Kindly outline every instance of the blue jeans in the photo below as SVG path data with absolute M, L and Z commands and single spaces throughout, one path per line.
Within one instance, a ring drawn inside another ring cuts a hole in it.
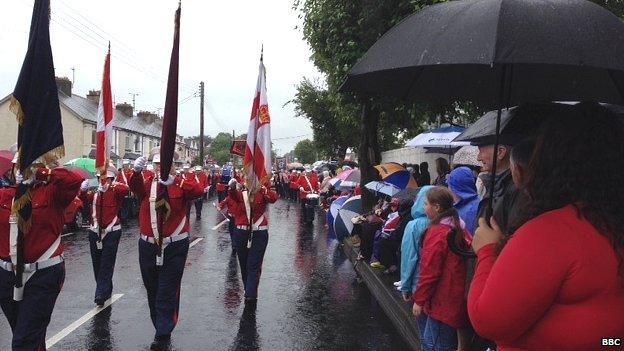
M 456 329 L 432 318 L 423 313 L 422 312 L 417 321 L 420 334 L 421 347 L 422 351 L 455 351 L 457 348 L 457 333 Z
M 249 231 L 245 230 L 236 229 L 233 237 L 234 243 L 240 266 L 242 279 L 244 285 L 246 298 L 257 298 L 258 294 L 258 289 L 262 268 L 263 259 L 268 242 L 268 230 L 253 231 L 251 248 L 247 247 Z
M 163 266 L 156 266 L 156 257 L 158 250 L 157 245 L 149 243 L 139 238 L 139 259 L 142 278 L 147 294 L 151 320 L 156 330 L 155 337 L 161 337 L 170 335 L 177 323 L 179 310 L 181 281 L 189 249 L 189 238 L 171 243 L 164 249 Z
M 35 272 L 25 285 L 23 300 L 19 302 L 13 301 L 13 287 L 15 280 L 15 273 L 0 269 L 0 305 L 8 321 L 13 333 L 12 344 L 12 351 L 27 351 L 45 350 L 46 331 L 57 299 L 65 279 L 65 262 Z
M 111 297 L 113 286 L 112 280 L 114 271 L 118 246 L 121 234 L 121 230 L 119 230 L 108 233 L 102 241 L 102 249 L 97 251 L 97 244 L 98 236 L 94 231 L 89 231 L 90 250 L 91 254 L 93 269 L 96 282 L 95 298 L 107 299 Z

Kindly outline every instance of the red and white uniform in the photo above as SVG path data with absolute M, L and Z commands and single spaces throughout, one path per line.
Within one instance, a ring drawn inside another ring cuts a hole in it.
M 122 183 L 116 183 L 110 185 L 106 192 L 81 191 L 80 197 L 83 202 L 90 204 L 92 211 L 95 215 L 98 225 L 102 229 L 114 226 L 120 224 L 120 221 L 118 217 L 119 210 L 122 206 L 123 200 L 129 193 L 129 186 Z M 93 215 L 89 222 L 94 225 Z M 94 202 L 94 197 L 97 200 Z
M 250 208 L 252 216 L 252 222 L 255 227 L 265 228 L 268 224 L 268 219 L 265 214 L 268 203 L 275 203 L 278 198 L 277 192 L 263 188 L 262 190 L 256 193 Z M 249 227 L 249 220 L 247 216 L 247 210 L 245 206 L 245 202 L 243 192 L 236 190 L 230 190 L 229 194 L 238 206 L 235 218 L 235 223 L 237 227 Z
M 294 190 L 299 188 L 298 183 L 299 175 L 295 173 L 291 173 L 290 177 L 290 188 Z
M 208 177 L 207 177 L 205 173 L 200 171 L 196 171 L 194 174 L 195 181 L 203 188 L 201 189 L 206 189 L 209 185 Z
M 131 177 L 133 173 L 133 170 L 129 169 L 123 169 L 117 173 L 117 175 L 116 182 L 121 183 L 127 185 L 129 185 L 129 182 Z
M 219 203 L 219 209 L 226 209 L 228 215 L 235 218 L 242 216 L 245 216 L 245 210 L 244 206 L 241 208 L 235 199 L 236 195 L 232 196 L 232 192 L 238 192 L 234 189 L 231 189 L 228 193 L 227 197 Z
M 319 193 L 319 183 L 317 178 L 311 176 L 309 177 L 305 175 L 301 175 L 297 182 L 297 189 L 300 189 L 299 195 L 300 200 L 305 200 L 307 195 L 311 193 Z
M 32 210 L 31 220 L 32 224 L 31 230 L 24 234 L 24 258 L 26 264 L 35 262 L 52 246 L 62 233 L 64 222 L 64 211 L 74 200 L 79 191 L 83 179 L 69 170 L 62 168 L 49 169 L 40 167 L 36 174 L 36 179 L 44 182 L 36 184 L 31 188 Z M 9 218 L 16 189 L 12 187 L 0 189 L 0 258 L 6 261 L 10 261 L 10 231 Z M 51 257 L 57 256 L 63 253 L 64 248 L 61 243 Z
M 190 177 L 186 180 L 178 176 L 173 183 L 167 187 L 171 211 L 170 215 L 163 225 L 163 233 L 160 233 L 162 237 L 169 237 L 174 233 L 180 224 L 184 221 L 181 233 L 188 233 L 189 227 L 187 215 L 192 202 L 203 194 L 203 188 Z M 152 230 L 151 217 L 150 198 L 155 175 L 148 177 L 144 180 L 141 173 L 134 173 L 130 180 L 130 189 L 137 196 L 140 203 L 139 222 L 141 234 L 150 237 L 155 237 Z M 156 186 L 163 186 L 160 183 Z

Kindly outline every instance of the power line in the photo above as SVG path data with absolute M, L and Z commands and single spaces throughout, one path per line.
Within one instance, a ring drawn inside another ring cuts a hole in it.
M 67 12 L 67 10 L 60 8 L 56 8 L 53 14 L 59 14 L 53 20 L 71 33 L 99 49 L 106 48 L 109 40 L 114 43 L 115 48 L 112 52 L 112 56 L 120 59 L 130 67 L 151 77 L 165 84 L 167 83 L 166 77 L 154 68 L 146 65 L 143 60 L 139 63 L 136 52 L 127 45 L 104 30 L 99 26 L 78 11 L 66 4 L 62 4 L 77 15 L 75 16 Z M 180 82 L 180 86 L 188 92 L 193 91 L 195 87 L 191 87 L 188 83 Z M 78 16 L 86 20 L 91 26 L 87 25 L 77 18 Z M 100 31 L 93 30 L 94 27 Z

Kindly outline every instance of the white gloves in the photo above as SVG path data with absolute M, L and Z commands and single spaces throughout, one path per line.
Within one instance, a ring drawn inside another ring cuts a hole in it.
M 15 180 L 16 184 L 21 184 L 23 181 L 23 175 L 20 173 L 22 172 L 16 171 L 15 176 Z
M 300 187 L 299 190 L 301 192 L 305 192 L 304 188 L 302 187 Z
M 18 171 L 16 171 L 15 178 L 16 184 L 22 184 L 29 185 L 33 183 L 34 183 L 35 177 L 36 176 L 34 172 L 33 173 L 30 179 L 24 179 L 23 175 Z
M 82 191 L 86 191 L 88 188 L 88 184 L 89 184 L 88 180 L 84 180 L 81 184 L 80 189 Z
M 163 180 L 159 178 L 158 182 L 166 186 L 172 185 L 174 183 L 175 179 L 176 178 L 171 175 L 169 175 L 168 179 L 164 181 Z
M 207 188 L 204 188 L 204 193 L 208 193 L 209 191 L 209 187 L 205 187 Z
M 139 157 L 134 161 L 134 163 L 133 168 L 135 172 L 141 172 L 145 167 L 147 163 L 147 158 L 143 156 Z
M 238 183 L 236 179 L 233 178 L 228 182 L 228 186 L 231 187 L 237 184 Z

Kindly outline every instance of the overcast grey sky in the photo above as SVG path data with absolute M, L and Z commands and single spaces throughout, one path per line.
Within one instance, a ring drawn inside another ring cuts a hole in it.
M 192 98 L 202 80 L 206 83 L 206 134 L 213 136 L 222 131 L 231 133 L 234 128 L 237 134 L 246 132 L 258 71 L 260 47 L 263 42 L 267 72 L 267 85 L 274 143 L 280 154 L 291 150 L 299 140 L 313 136 L 307 119 L 295 118 L 292 104 L 284 105 L 294 97 L 296 84 L 305 76 L 316 78 L 320 76 L 309 59 L 311 53 L 297 26 L 300 22 L 290 0 L 264 0 L 222 1 L 184 0 L 182 4 L 180 65 L 180 101 L 178 133 L 187 136 L 199 134 L 199 98 Z M 57 76 L 66 76 L 72 79 L 72 67 L 76 68 L 74 93 L 85 96 L 90 89 L 100 89 L 103 63 L 108 39 L 112 41 L 112 86 L 116 103 L 132 101 L 131 93 L 138 93 L 136 100 L 137 109 L 156 112 L 164 106 L 166 84 L 173 34 L 173 19 L 178 0 L 52 0 L 51 40 Z M 2 0 L 3 9 L 0 13 L 0 94 L 3 98 L 13 90 L 26 49 L 33 0 Z

